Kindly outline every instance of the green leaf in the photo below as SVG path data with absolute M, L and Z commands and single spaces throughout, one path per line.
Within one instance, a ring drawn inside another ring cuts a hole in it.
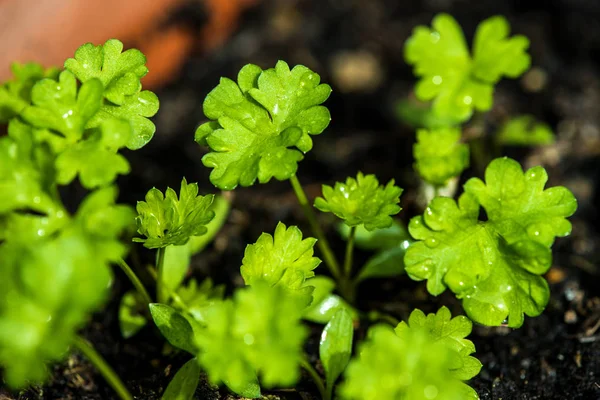
M 327 85 L 320 83 L 320 76 L 300 64 L 291 70 L 285 62 L 279 61 L 274 68 L 263 70 L 258 66 L 250 64 L 240 70 L 237 83 L 227 78 L 222 78 L 218 86 L 208 94 L 204 103 L 204 113 L 212 121 L 199 127 L 196 133 L 196 142 L 209 145 L 211 151 L 201 159 L 207 167 L 214 168 L 210 176 L 211 182 L 220 189 L 233 190 L 237 185 L 250 186 L 258 179 L 260 183 L 265 183 L 274 177 L 279 180 L 289 179 L 297 171 L 297 164 L 312 147 L 311 135 L 319 134 L 328 126 L 330 119 L 329 111 L 320 104 L 327 99 L 332 89 Z
M 164 285 L 172 291 L 176 291 L 184 279 L 190 265 L 191 257 L 188 244 L 184 245 L 178 246 L 166 246 L 165 251 L 163 266 L 161 270 L 162 276 L 161 278 Z
M 189 400 L 193 399 L 194 394 L 198 385 L 200 376 L 201 370 L 196 358 L 193 358 L 186 362 L 177 372 L 167 387 L 161 398 L 163 400 Z
M 78 173 L 83 187 L 91 189 L 113 183 L 119 174 L 127 174 L 131 171 L 129 164 L 125 157 L 117 153 L 118 149 L 126 145 L 122 140 L 130 135 L 130 128 L 126 121 L 118 120 L 109 120 L 104 123 L 100 129 L 91 134 L 87 140 L 79 142 L 68 148 L 56 158 L 56 167 L 58 171 L 57 182 L 63 185 L 70 184 Z
M 345 379 L 339 389 L 342 399 L 372 400 L 379 399 L 430 399 L 443 400 L 470 399 L 475 400 L 479 398 L 476 392 L 462 381 L 462 377 L 455 373 L 456 363 L 465 354 L 457 352 L 457 347 L 470 341 L 461 338 L 466 331 L 464 321 L 453 319 L 448 323 L 445 310 L 440 314 L 444 317 L 436 317 L 434 313 L 426 318 L 422 313 L 413 312 L 408 325 L 401 323 L 397 329 L 398 335 L 388 325 L 377 325 L 369 329 L 366 341 L 359 345 L 358 356 L 351 360 L 344 374 Z M 425 324 L 421 324 L 421 319 L 426 319 Z
M 422 178 L 426 181 L 434 185 L 441 186 L 445 185 L 449 179 L 459 176 L 469 165 L 469 145 L 460 143 L 461 133 L 460 128 L 440 128 L 435 130 L 427 130 L 421 129 L 417 131 L 417 142 L 413 148 L 413 154 L 416 161 L 414 167 Z
M 412 312 L 407 323 L 403 321 L 394 329 L 396 333 L 401 339 L 405 336 L 409 330 L 422 330 L 434 342 L 441 342 L 445 348 L 449 349 L 455 353 L 450 370 L 455 378 L 462 380 L 467 380 L 472 378 L 480 372 L 482 365 L 476 358 L 469 355 L 475 352 L 475 347 L 473 343 L 465 338 L 471 333 L 472 327 L 472 323 L 466 316 L 459 316 L 452 318 L 448 308 L 442 307 L 434 314 L 425 315 L 422 311 L 417 309 Z
M 184 316 L 173 308 L 167 305 L 158 303 L 152 303 L 149 306 L 152 317 L 156 325 L 159 329 L 161 333 L 170 344 L 177 348 L 184 350 L 193 355 L 197 354 L 197 349 L 194 343 L 194 332 L 191 325 Z
M 252 286 L 236 290 L 234 299 L 214 304 L 206 310 L 206 327 L 196 332 L 196 342 L 200 351 L 198 356 L 201 366 L 207 371 L 210 381 L 215 384 L 224 382 L 239 394 L 239 389 L 250 382 L 252 376 L 259 376 L 262 386 L 269 388 L 276 386 L 293 386 L 299 378 L 299 365 L 303 352 L 302 347 L 308 333 L 306 328 L 301 324 L 300 319 L 304 305 L 294 296 L 290 296 L 286 290 L 280 287 L 258 282 Z
M 508 120 L 500 129 L 495 138 L 497 143 L 502 145 L 525 146 L 535 146 L 548 145 L 554 143 L 555 139 L 552 131 L 548 125 L 538 121 L 532 115 L 522 115 Z
M 33 105 L 23 110 L 22 116 L 25 121 L 38 128 L 46 128 L 59 133 L 69 143 L 75 143 L 82 138 L 87 123 L 98 111 L 102 104 L 102 85 L 99 80 L 93 79 L 83 84 L 78 91 L 75 77 L 70 71 L 62 71 L 59 76 L 59 80 L 45 79 L 39 81 L 32 87 L 31 96 Z
M 384 250 L 369 258 L 355 279 L 355 282 L 360 282 L 366 279 L 375 278 L 391 277 L 403 274 L 405 269 L 404 258 L 407 250 L 412 241 L 406 240 L 395 247 Z
M 350 313 L 353 319 L 358 319 L 357 312 L 339 296 L 333 293 L 336 285 L 334 281 L 329 277 L 318 275 L 308 281 L 307 284 L 314 287 L 312 304 L 303 311 L 303 318 L 309 321 L 322 324 L 327 324 L 333 317 L 338 310 L 343 308 Z
M 310 294 L 311 290 L 305 284 L 308 279 L 314 276 L 313 270 L 320 264 L 321 260 L 313 256 L 316 239 L 312 238 L 302 239 L 302 233 L 298 227 L 294 226 L 287 228 L 285 224 L 279 222 L 273 235 L 266 233 L 261 234 L 256 243 L 246 247 L 240 270 L 246 285 L 253 285 L 257 282 L 265 282 L 272 286 L 280 286 L 293 293 L 299 294 L 303 297 Z
M 517 78 L 523 74 L 530 66 L 531 58 L 526 52 L 529 46 L 529 40 L 524 36 L 518 35 L 508 38 L 510 31 L 510 26 L 507 20 L 501 16 L 495 16 L 485 20 L 479 25 L 475 34 L 473 49 L 473 59 L 474 61 L 472 73 L 475 79 L 479 79 L 485 82 L 496 83 L 504 76 L 511 78 Z
M 386 186 L 380 186 L 375 175 L 364 175 L 358 171 L 357 179 L 348 177 L 345 184 L 337 181 L 334 187 L 322 185 L 323 197 L 316 197 L 314 206 L 324 212 L 332 212 L 349 226 L 355 226 L 364 224 L 365 229 L 369 231 L 390 227 L 393 221 L 391 216 L 396 214 L 402 209 L 398 204 L 403 190 L 394 185 L 394 179 L 390 180 Z
M 405 225 L 401 222 L 394 219 L 389 227 L 370 231 L 368 230 L 362 225 L 356 226 L 355 237 L 355 246 L 364 250 L 387 250 L 398 246 L 407 240 L 411 239 L 410 235 Z M 344 223 L 339 223 L 337 227 L 340 234 L 344 240 L 348 239 L 351 228 Z
M 53 234 L 65 225 L 68 221 L 68 214 L 61 203 L 56 199 L 51 186 L 55 180 L 54 159 L 49 148 L 43 144 L 36 146 L 32 128 L 17 119 L 12 119 L 8 127 L 8 136 L 0 137 L 0 240 L 22 241 L 29 244 L 34 238 L 42 238 Z
M 73 73 L 78 79 L 84 83 L 94 80 L 100 81 L 103 87 L 102 94 L 106 99 L 99 111 L 87 124 L 86 128 L 97 128 L 107 121 L 118 119 L 127 120 L 131 128 L 131 134 L 126 143 L 126 147 L 132 150 L 140 149 L 152 139 L 156 128 L 149 118 L 155 115 L 159 107 L 158 97 L 150 91 L 141 91 L 142 86 L 140 80 L 149 71 L 145 65 L 146 58 L 138 49 L 132 49 L 122 52 L 124 46 L 119 40 L 111 39 L 101 45 L 95 46 L 90 43 L 81 46 L 75 53 L 75 58 L 68 59 L 65 63 L 65 68 Z
M 114 205 L 117 192 L 113 186 L 93 192 L 85 198 L 74 218 L 65 217 L 65 223 L 51 235 L 41 235 L 37 240 L 29 241 L 7 240 L 0 244 L 0 319 L 0 362 L 4 378 L 10 387 L 19 388 L 45 379 L 48 369 L 45 364 L 62 360 L 65 356 L 77 333 L 89 319 L 92 312 L 97 311 L 107 298 L 112 277 L 109 265 L 125 255 L 126 248 L 118 239 L 130 225 L 132 220 L 131 210 L 126 206 Z
M 548 284 L 540 275 L 546 272 L 551 264 L 551 246 L 555 238 L 569 235 L 572 226 L 566 218 L 575 212 L 577 203 L 571 192 L 563 187 L 555 187 L 543 190 L 548 177 L 543 167 L 535 167 L 524 172 L 516 161 L 506 158 L 493 160 L 485 171 L 485 182 L 475 178 L 469 180 L 465 185 L 465 192 L 457 202 L 448 198 L 436 197 L 430 204 L 423 215 L 412 219 L 409 226 L 410 234 L 419 241 L 410 246 L 405 257 L 406 270 L 410 277 L 416 280 L 427 280 L 427 290 L 434 295 L 439 295 L 448 287 L 463 301 L 463 306 L 469 317 L 475 321 L 487 325 L 501 325 L 507 318 L 509 327 L 519 327 L 523 322 L 523 315 L 536 316 L 542 312 L 549 299 Z M 488 217 L 487 221 L 478 221 L 480 207 L 484 208 Z
M 133 336 L 146 325 L 148 321 L 146 319 L 140 312 L 140 305 L 136 297 L 136 292 L 133 290 L 129 290 L 121 299 L 118 316 L 120 332 L 125 340 Z
M 74 58 L 70 58 L 65 61 L 64 67 L 71 72 L 83 83 L 95 78 L 100 80 L 105 88 L 104 95 L 108 100 L 115 104 L 122 105 L 126 97 L 138 93 L 142 87 L 140 79 L 147 74 L 146 58 L 138 49 L 130 49 L 122 53 L 123 43 L 115 39 L 110 39 L 103 45 L 95 46 L 91 43 L 84 44 L 76 50 Z
M 146 145 L 152 138 L 157 127 L 148 119 L 156 114 L 159 108 L 159 102 L 158 98 L 153 92 L 145 90 L 131 96 L 127 96 L 122 104 L 116 105 L 109 103 L 104 103 L 96 115 L 88 123 L 87 128 L 95 128 L 100 126 L 108 120 L 115 119 L 122 119 L 129 122 L 131 129 L 131 135 L 125 146 L 131 150 L 136 150 Z
M 138 228 L 138 232 L 147 238 L 134 238 L 133 242 L 142 242 L 146 248 L 162 248 L 171 245 L 185 245 L 191 236 L 201 236 L 207 232 L 206 225 L 214 218 L 214 212 L 209 209 L 214 197 L 213 195 L 199 196 L 197 183 L 187 184 L 185 177 L 181 184 L 179 198 L 173 189 L 167 188 L 166 195 L 154 187 L 146 194 L 145 201 L 138 201 L 137 206 L 138 216 L 136 220 Z
M 6 82 L 0 86 L 0 124 L 8 122 L 10 119 L 20 114 L 22 110 L 31 104 L 31 90 L 35 83 L 45 78 L 50 78 L 55 79 L 58 75 L 58 69 L 54 68 L 45 69 L 40 65 L 36 63 L 24 63 L 26 64 L 12 63 L 11 70 L 14 76 L 12 80 Z
M 469 53 L 462 30 L 452 16 L 441 13 L 432 20 L 432 28 L 418 26 L 405 44 L 405 60 L 414 67 L 414 74 L 420 78 L 415 88 L 417 98 L 424 101 L 433 101 L 433 109 L 439 118 L 465 121 L 472 115 L 473 110 L 486 111 L 492 107 L 494 86 L 503 75 L 515 79 L 529 68 L 530 58 L 526 51 L 530 42 L 524 36 L 518 35 L 508 38 L 509 26 L 504 18 L 498 16 L 487 19 L 480 24 L 475 35 L 472 58 Z
M 354 327 L 352 317 L 349 312 L 342 308 L 335 313 L 323 330 L 320 341 L 320 358 L 326 373 L 326 384 L 330 394 L 336 380 L 344 370 L 350 360 L 352 351 Z

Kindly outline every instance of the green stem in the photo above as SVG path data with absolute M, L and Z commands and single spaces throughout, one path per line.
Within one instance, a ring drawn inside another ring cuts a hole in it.
M 133 271 L 129 265 L 121 258 L 117 263 L 122 270 L 126 275 L 143 299 L 145 303 L 149 304 L 153 302 L 148 292 L 138 277 Z
M 341 277 L 340 268 L 338 263 L 321 228 L 316 221 L 316 217 L 311 205 L 309 203 L 306 195 L 296 175 L 293 175 L 290 179 L 291 184 L 301 206 L 314 234 L 318 240 L 317 244 L 323 256 L 325 262 L 334 277 L 339 281 Z
M 352 226 L 348 237 L 345 255 L 344 264 L 344 275 L 346 280 L 350 280 L 352 273 L 353 252 L 355 239 L 356 230 L 356 226 Z
M 400 322 L 399 320 L 392 316 L 391 315 L 379 312 L 379 311 L 374 310 L 366 314 L 368 318 L 371 322 L 382 321 L 386 322 L 388 323 L 394 327 L 396 327 Z
M 165 293 L 164 286 L 164 280 L 163 276 L 164 274 L 163 267 L 164 269 L 165 248 L 159 248 L 157 252 L 157 262 L 156 266 L 157 274 L 156 293 L 158 303 L 166 303 L 167 299 Z
M 89 342 L 77 335 L 74 341 L 74 345 L 94 366 L 101 374 L 108 383 L 122 400 L 133 400 L 133 398 L 123 383 L 115 372 Z
M 305 356 L 301 358 L 300 363 L 301 367 L 305 369 L 309 374 L 313 380 L 318 389 L 322 399 L 327 400 L 331 400 L 331 393 L 332 389 L 327 391 L 326 392 L 325 386 L 322 379 L 318 373 L 308 361 L 307 357 Z

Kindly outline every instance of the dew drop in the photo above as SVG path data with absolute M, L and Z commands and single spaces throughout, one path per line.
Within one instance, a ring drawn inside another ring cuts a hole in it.
M 432 82 L 436 85 L 440 85 L 441 84 L 443 80 L 441 76 L 437 75 L 432 78 Z
M 432 237 L 430 237 L 425 240 L 425 242 L 426 246 L 430 248 L 434 248 L 438 246 L 440 241 Z
M 432 385 L 429 385 L 425 387 L 424 391 L 424 395 L 426 399 L 434 399 L 436 398 L 438 394 L 438 390 L 436 386 Z
M 469 105 L 473 102 L 471 101 L 473 101 L 471 96 L 465 96 L 463 99 L 464 104 Z

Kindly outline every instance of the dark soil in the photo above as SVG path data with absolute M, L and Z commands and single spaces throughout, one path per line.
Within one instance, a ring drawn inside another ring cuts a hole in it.
M 528 113 L 548 122 L 557 133 L 557 144 L 541 149 L 506 149 L 505 153 L 520 160 L 525 167 L 543 163 L 551 178 L 550 184 L 569 186 L 580 202 L 573 220 L 573 235 L 554 244 L 554 266 L 548 275 L 553 292 L 543 316 L 526 319 L 522 329 L 475 327 L 472 337 L 484 369 L 471 383 L 483 399 L 600 399 L 600 248 L 598 182 L 600 160 L 600 2 L 596 0 L 541 0 L 537 1 L 459 0 L 400 1 L 396 0 L 276 0 L 264 2 L 247 12 L 236 35 L 218 51 L 189 59 L 180 79 L 158 93 L 162 107 L 156 119 L 157 135 L 146 148 L 129 154 L 133 172 L 120 180 L 121 200 L 133 204 L 151 187 L 178 187 L 181 177 L 200 182 L 201 191 L 215 191 L 208 180 L 208 171 L 200 162 L 203 151 L 193 141 L 194 128 L 203 120 L 202 99 L 222 76 L 234 77 L 241 66 L 250 62 L 269 68 L 279 59 L 307 65 L 320 73 L 323 81 L 333 84 L 334 91 L 327 103 L 333 117 L 330 128 L 315 140 L 315 148 L 300 165 L 299 176 L 311 196 L 319 195 L 320 183 L 332 183 L 360 171 L 377 174 L 383 182 L 393 178 L 405 189 L 400 218 L 407 221 L 422 210 L 416 199 L 419 183 L 412 169 L 413 131 L 398 121 L 393 112 L 395 101 L 408 97 L 414 81 L 411 70 L 403 61 L 402 45 L 416 24 L 429 24 L 434 14 L 445 10 L 455 16 L 471 39 L 478 21 L 499 13 L 508 18 L 514 31 L 530 37 L 533 64 L 547 79 L 538 86 L 531 74 L 518 81 L 504 80 L 497 88 L 494 109 L 484 117 L 486 133 L 491 133 L 506 117 Z M 232 288 L 240 284 L 239 269 L 245 244 L 254 242 L 262 231 L 271 232 L 279 220 L 307 228 L 290 186 L 285 182 L 275 182 L 235 191 L 233 210 L 226 226 L 212 246 L 193 260 L 193 274 L 199 277 L 209 275 Z M 151 326 L 130 340 L 120 338 L 116 313 L 120 296 L 130 285 L 117 270 L 113 297 L 105 312 L 97 315 L 84 333 L 122 377 L 137 399 L 158 399 L 176 370 L 186 361 L 185 356 L 165 352 L 162 339 Z M 362 309 L 380 308 L 403 320 L 416 307 L 431 312 L 443 304 L 460 314 L 460 303 L 447 293 L 434 299 L 426 294 L 423 284 L 403 278 L 367 282 L 359 289 Z M 114 394 L 86 360 L 75 354 L 55 368 L 49 384 L 13 395 L 0 391 L 0 399 L 112 399 Z M 296 389 L 268 392 L 276 399 L 318 399 L 317 391 L 306 376 Z M 197 399 L 234 399 L 227 391 L 209 387 L 204 378 L 197 392 Z M 322 217 L 336 251 L 342 254 L 343 245 L 332 228 L 332 220 Z M 319 331 L 316 325 L 306 349 L 316 357 Z M 464 175 L 481 174 L 476 166 Z M 142 258 L 151 256 L 136 248 Z

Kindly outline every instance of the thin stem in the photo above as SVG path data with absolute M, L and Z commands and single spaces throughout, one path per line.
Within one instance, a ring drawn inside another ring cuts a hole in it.
M 353 253 L 355 238 L 356 230 L 356 226 L 352 226 L 348 237 L 345 255 L 344 264 L 344 275 L 347 280 L 350 280 L 352 272 Z
M 165 253 L 165 248 L 159 248 L 157 252 L 157 262 L 156 266 L 157 274 L 157 282 L 156 286 L 157 298 L 158 303 L 166 303 L 167 299 L 165 293 L 164 286 L 164 270 L 163 272 Z
M 103 358 L 88 341 L 79 336 L 75 336 L 74 345 L 94 366 L 101 374 L 108 383 L 122 400 L 133 400 L 133 398 L 119 377 Z
M 126 275 L 143 299 L 145 303 L 149 304 L 153 302 L 148 292 L 138 277 L 133 271 L 129 265 L 121 258 L 117 263 L 122 270 Z
M 338 263 L 321 228 L 316 221 L 316 217 L 311 205 L 309 203 L 306 195 L 296 175 L 293 175 L 290 179 L 291 184 L 301 206 L 314 234 L 318 240 L 317 244 L 323 256 L 325 262 L 334 277 L 338 280 L 341 278 L 340 268 Z
M 308 361 L 305 355 L 301 359 L 300 363 L 301 367 L 305 369 L 309 374 L 317 387 L 322 398 L 326 400 L 331 400 L 331 394 L 326 391 L 324 383 L 322 379 L 318 373 Z M 329 398 L 328 396 L 329 393 Z

